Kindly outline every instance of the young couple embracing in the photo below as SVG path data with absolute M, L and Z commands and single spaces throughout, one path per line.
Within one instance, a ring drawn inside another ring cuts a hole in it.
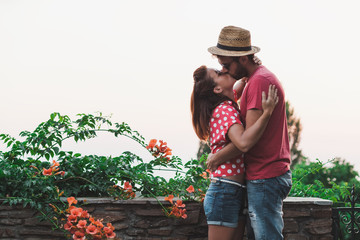
M 207 166 L 211 172 L 211 182 L 204 201 L 204 208 L 209 230 L 208 235 L 209 240 L 243 239 L 245 225 L 247 221 L 247 238 L 259 240 L 266 239 L 274 240 L 283 239 L 282 231 L 284 226 L 282 215 L 283 200 L 288 194 L 292 186 L 290 166 L 290 154 L 284 91 L 279 81 L 274 74 L 261 64 L 254 54 L 259 52 L 260 48 L 251 45 L 251 36 L 248 30 L 233 26 L 227 26 L 222 29 L 219 36 L 217 46 L 208 48 L 209 52 L 216 57 L 222 68 L 218 70 L 200 66 L 193 74 L 194 84 L 191 100 L 192 123 L 196 134 L 201 140 L 209 142 L 212 151 L 207 160 Z

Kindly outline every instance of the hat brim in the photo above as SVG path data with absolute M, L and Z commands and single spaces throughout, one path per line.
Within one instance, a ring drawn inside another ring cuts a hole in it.
M 229 56 L 233 57 L 240 56 L 244 56 L 254 54 L 260 51 L 260 48 L 252 45 L 251 50 L 247 51 L 233 51 L 221 49 L 216 46 L 213 47 L 209 47 L 208 50 L 210 53 L 215 55 L 222 56 Z

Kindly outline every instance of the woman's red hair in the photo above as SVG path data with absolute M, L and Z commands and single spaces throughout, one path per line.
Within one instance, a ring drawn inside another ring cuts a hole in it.
M 206 141 L 208 139 L 210 131 L 209 126 L 211 115 L 216 106 L 222 102 L 226 100 L 232 100 L 225 96 L 221 94 L 216 94 L 214 91 L 216 84 L 213 79 L 209 76 L 207 66 L 202 66 L 194 71 L 193 76 L 194 82 L 193 91 L 191 95 L 191 101 L 190 105 L 191 109 L 193 127 L 196 133 L 200 140 Z

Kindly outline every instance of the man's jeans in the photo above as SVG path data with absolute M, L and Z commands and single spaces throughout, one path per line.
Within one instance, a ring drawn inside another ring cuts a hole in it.
M 282 209 L 283 203 L 283 199 L 287 197 L 292 185 L 292 175 L 290 170 L 281 176 L 268 179 L 252 180 L 247 181 L 247 187 L 248 205 L 249 215 L 256 240 L 263 240 L 267 239 L 272 240 L 278 240 L 283 239 L 282 231 L 284 226 L 283 218 L 282 217 L 283 213 Z

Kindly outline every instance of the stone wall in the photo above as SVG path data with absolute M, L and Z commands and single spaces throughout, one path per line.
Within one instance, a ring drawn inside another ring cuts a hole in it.
M 202 206 L 195 202 L 190 202 L 186 203 L 188 218 L 184 219 L 166 218 L 160 206 L 156 199 L 137 199 L 124 201 L 122 200 L 115 201 L 111 199 L 97 198 L 92 198 L 86 200 L 87 204 L 83 208 L 88 210 L 91 215 L 98 218 L 103 218 L 105 222 L 112 222 L 116 230 L 117 236 L 124 240 L 133 240 L 137 239 L 146 240 L 185 240 L 189 239 L 198 240 L 207 239 L 207 225 Z M 332 239 L 331 232 L 331 210 L 332 202 L 316 198 L 295 198 L 289 197 L 284 202 L 284 218 L 285 226 L 284 233 L 285 239 L 304 240 L 323 239 Z M 49 240 L 55 240 L 66 239 L 60 230 L 53 231 L 51 225 L 47 222 L 39 222 L 37 219 L 37 213 L 29 208 L 23 208 L 20 206 L 12 206 L 0 205 L 0 239 L 17 239 L 34 240 L 38 239 Z M 167 202 L 161 201 L 164 206 L 169 206 Z

